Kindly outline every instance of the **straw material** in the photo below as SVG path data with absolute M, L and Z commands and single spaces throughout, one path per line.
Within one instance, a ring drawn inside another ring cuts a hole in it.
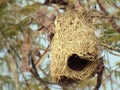
M 56 83 L 62 82 L 67 84 L 69 81 L 69 83 L 72 82 L 79 80 L 83 80 L 91 76 L 97 66 L 97 62 L 99 53 L 99 44 L 97 39 L 95 35 L 94 34 L 94 29 L 95 29 L 91 23 L 88 16 L 84 16 L 88 13 L 87 12 L 83 10 L 81 11 L 77 11 L 70 9 L 68 9 L 62 14 L 57 15 L 55 22 L 56 32 L 51 44 L 51 56 L 50 75 L 50 79 L 54 82 L 58 82 Z

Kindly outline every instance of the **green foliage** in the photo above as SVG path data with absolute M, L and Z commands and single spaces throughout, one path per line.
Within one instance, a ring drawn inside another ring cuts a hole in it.
M 120 40 L 120 35 L 116 33 L 117 34 L 104 34 L 106 35 L 101 38 L 102 39 L 103 39 L 108 42 L 111 43 L 113 42 L 116 43 Z M 110 33 L 112 32 L 107 32 Z
M 0 75 L 0 80 L 6 82 L 12 82 L 12 78 L 9 76 L 4 76 Z
M 116 78 L 119 77 L 120 79 L 120 71 L 114 70 L 114 74 Z
M 117 33 L 115 29 L 111 28 L 111 27 L 110 23 L 103 23 L 102 25 L 104 30 L 103 31 L 103 36 L 101 38 L 102 41 L 106 41 L 108 43 L 112 43 L 112 42 L 116 43 L 120 41 L 120 37 L 119 33 Z
M 22 9 L 20 9 L 19 13 L 23 14 L 24 15 L 28 15 L 33 13 L 42 6 L 40 5 L 42 4 L 37 3 L 33 3 L 33 4 L 25 6 L 26 7 L 22 7 Z
M 83 88 L 87 86 L 95 86 L 96 84 L 96 78 L 91 78 L 93 79 L 85 79 L 85 80 L 80 82 L 80 87 Z

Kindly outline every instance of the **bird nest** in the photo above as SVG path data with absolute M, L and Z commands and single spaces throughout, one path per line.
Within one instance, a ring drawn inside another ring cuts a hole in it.
M 94 31 L 95 29 L 90 20 L 89 16 L 89 12 L 84 11 L 86 10 L 76 11 L 72 9 L 69 9 L 64 12 L 64 13 L 57 15 L 55 22 L 55 28 L 56 32 L 51 44 L 51 57 L 50 74 L 50 78 L 53 82 L 60 83 L 68 84 L 79 80 L 83 80 L 90 77 L 91 75 L 95 70 L 97 66 L 98 61 L 99 49 L 99 45 L 98 40 L 94 34 Z

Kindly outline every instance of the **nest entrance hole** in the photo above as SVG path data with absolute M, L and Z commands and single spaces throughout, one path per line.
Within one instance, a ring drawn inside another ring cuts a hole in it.
M 68 62 L 68 67 L 73 70 L 78 71 L 80 71 L 84 69 L 90 62 L 89 60 L 81 58 L 76 54 L 72 54 L 68 59 L 67 64 Z

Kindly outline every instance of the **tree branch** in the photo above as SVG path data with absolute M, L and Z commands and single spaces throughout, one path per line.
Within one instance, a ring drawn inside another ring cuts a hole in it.
M 104 2 L 101 0 L 96 0 L 99 5 L 101 10 L 105 13 L 106 13 L 106 10 L 104 6 Z
M 113 48 L 113 47 L 103 43 L 100 43 L 100 45 L 111 50 L 112 50 L 116 51 L 120 53 L 120 49 Z

